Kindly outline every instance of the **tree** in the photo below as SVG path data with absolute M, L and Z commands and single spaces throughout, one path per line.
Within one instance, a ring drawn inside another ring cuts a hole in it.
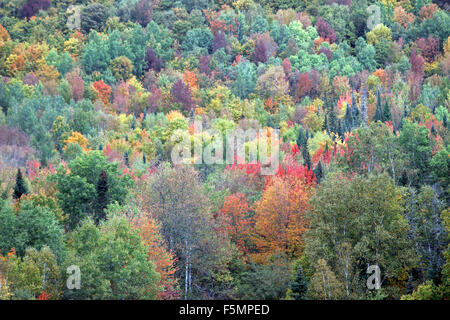
M 234 94 L 242 99 L 248 98 L 249 94 L 254 92 L 256 84 L 256 70 L 254 64 L 245 60 L 244 62 L 240 62 L 235 66 L 235 70 L 236 78 L 232 86 L 232 90 L 233 94 Z
M 255 223 L 253 240 L 256 246 L 257 252 L 252 256 L 256 261 L 262 263 L 272 256 L 279 254 L 285 255 L 289 258 L 298 258 L 302 254 L 304 245 L 303 236 L 309 226 L 304 216 L 308 206 L 308 200 L 310 196 L 310 191 L 308 186 L 301 180 L 299 180 L 293 176 L 286 176 L 284 177 L 274 177 L 271 182 L 266 188 L 262 197 L 255 205 L 255 212 L 254 219 Z
M 106 105 L 110 104 L 109 103 L 109 99 L 111 94 L 111 87 L 106 84 L 103 80 L 99 80 L 101 81 L 95 81 L 92 85 L 93 88 L 97 93 L 101 101 Z
M 424 127 L 405 119 L 401 130 L 399 140 L 400 144 L 411 163 L 411 169 L 418 172 L 417 173 L 419 181 L 428 173 L 429 166 L 429 162 L 431 158 L 431 151 L 432 153 L 431 143 L 428 137 L 429 130 Z
M 260 93 L 262 95 L 266 97 L 270 97 L 273 99 L 276 97 L 280 97 L 288 92 L 289 86 L 287 81 L 286 81 L 283 69 L 281 66 L 270 66 L 265 73 L 260 76 L 257 81 L 256 88 Z
M 366 271 L 368 265 L 378 265 L 382 271 L 381 283 L 386 292 L 395 296 L 399 286 L 404 289 L 407 274 L 414 264 L 414 255 L 408 235 L 409 227 L 407 219 L 403 216 L 404 208 L 404 201 L 401 190 L 397 188 L 387 174 L 377 175 L 370 175 L 366 178 L 360 176 L 348 177 L 336 173 L 328 176 L 319 186 L 310 202 L 312 210 L 306 215 L 310 223 L 310 228 L 306 236 L 306 244 L 305 253 L 312 264 L 318 263 L 321 267 L 316 272 L 333 273 L 347 298 L 358 298 L 365 297 L 368 293 L 365 283 L 367 278 Z M 311 283 L 317 282 L 319 278 L 315 281 L 311 280 L 310 286 L 317 286 Z M 331 273 L 328 277 L 333 280 Z
M 330 43 L 334 43 L 336 40 L 336 33 L 330 26 L 327 22 L 322 19 L 320 16 L 317 20 L 316 24 L 316 28 L 319 35 L 325 39 L 328 39 Z
M 213 53 L 217 50 L 221 48 L 226 48 L 227 44 L 225 37 L 225 35 L 223 31 L 218 31 L 214 37 L 213 41 L 212 52 Z
M 344 297 L 343 287 L 332 270 L 331 270 L 324 259 L 319 259 L 317 263 L 316 270 L 310 281 L 308 292 L 308 296 L 313 299 L 320 300 L 334 300 L 339 299 Z
M 137 230 L 133 230 L 129 223 L 125 218 L 114 216 L 96 226 L 92 220 L 86 220 L 71 234 L 65 266 L 75 265 L 80 267 L 82 278 L 82 284 L 79 290 L 65 290 L 65 297 L 69 299 L 112 299 L 116 300 L 133 299 L 155 299 L 161 289 L 158 285 L 161 276 L 156 272 L 154 263 L 148 260 L 147 255 L 148 248 L 141 239 Z
M 191 51 L 197 48 L 204 49 L 207 54 L 211 47 L 213 38 L 212 34 L 210 30 L 206 28 L 195 28 L 190 30 L 186 34 L 185 40 L 182 45 L 183 49 L 187 51 Z
M 163 66 L 163 60 L 160 58 L 158 56 L 153 48 L 148 48 L 147 47 L 146 52 L 145 60 L 149 69 L 153 69 L 156 73 L 160 72 Z
M 5 258 L 3 266 L 0 263 L 0 274 L 6 274 L 8 286 L 12 290 L 14 299 L 34 299 L 45 296 L 46 299 L 60 299 L 62 295 L 62 290 L 61 271 L 59 267 L 57 259 L 48 246 L 44 246 L 39 250 L 32 248 L 28 248 L 23 258 L 18 257 L 13 250 Z
M 306 299 L 306 295 L 308 288 L 308 282 L 303 271 L 303 269 L 300 263 L 298 263 L 298 267 L 295 270 L 295 277 L 293 281 L 291 282 L 290 287 L 289 296 L 295 300 L 304 300 Z
M 187 85 L 180 79 L 179 79 L 173 84 L 171 92 L 171 99 L 173 103 L 177 103 L 181 104 L 182 110 L 189 111 L 190 111 L 190 109 L 194 107 L 194 102 L 192 99 L 191 94 L 191 90 L 188 85 Z
M 52 0 L 28 0 L 23 4 L 22 9 L 22 15 L 29 19 L 33 16 L 37 14 L 40 10 L 46 10 L 50 7 L 51 1 Z
M 429 186 L 423 186 L 417 193 L 411 189 L 410 204 L 410 208 L 408 216 L 411 227 L 412 238 L 414 242 L 417 253 L 420 258 L 420 267 L 422 274 L 421 280 L 431 280 L 436 284 L 440 283 L 440 276 L 442 267 L 445 262 L 443 253 L 448 243 L 444 225 L 441 219 L 441 215 L 445 208 L 445 202 L 438 198 L 438 193 Z
M 14 232 L 14 237 L 9 240 L 9 249 L 14 248 L 19 256 L 24 256 L 27 248 L 32 247 L 38 250 L 47 245 L 57 257 L 59 262 L 64 256 L 65 246 L 63 240 L 63 229 L 56 218 L 56 213 L 48 207 L 38 205 L 31 199 L 25 199 L 21 201 L 19 210 L 14 218 L 9 220 L 10 226 Z
M 106 172 L 103 168 L 100 172 L 100 173 L 96 187 L 97 198 L 95 203 L 96 205 L 96 212 L 94 218 L 96 223 L 98 224 L 100 220 L 106 219 L 106 215 L 104 211 L 106 208 L 108 204 L 108 177 Z
M 14 246 L 14 236 L 17 218 L 14 212 L 7 201 L 2 199 L 0 202 L 0 255 L 6 255 Z
M 183 290 L 184 298 L 195 297 L 202 294 L 214 295 L 217 286 L 221 283 L 221 279 L 213 277 L 213 283 L 211 283 L 211 274 L 228 276 L 225 267 L 230 258 L 227 253 L 226 236 L 220 233 L 215 232 L 212 217 L 208 200 L 201 191 L 198 173 L 190 166 L 176 166 L 172 168 L 167 164 L 163 163 L 152 176 L 149 180 L 139 187 L 141 207 L 152 214 L 161 224 L 161 232 L 168 245 L 168 249 L 177 255 L 177 276 L 180 281 Z
M 21 170 L 20 171 L 20 167 L 17 172 L 16 179 L 16 183 L 13 192 L 13 197 L 14 199 L 19 200 L 23 194 L 28 194 L 28 188 L 24 179 L 23 178 Z
M 237 276 L 237 282 L 234 296 L 240 299 L 263 300 L 278 300 L 284 298 L 289 287 L 290 274 L 291 272 L 288 262 L 282 257 L 277 257 L 271 259 L 264 264 L 259 264 L 251 263 L 242 273 Z
M 128 193 L 128 187 L 132 186 L 131 178 L 127 175 L 123 175 L 119 170 L 117 162 L 109 162 L 105 156 L 99 151 L 91 151 L 87 154 L 83 154 L 68 163 L 69 173 L 65 168 L 61 166 L 54 177 L 58 191 L 56 195 L 59 204 L 65 213 L 69 215 L 69 221 L 67 227 L 71 230 L 75 228 L 79 222 L 89 215 L 100 214 L 100 207 L 96 207 L 99 200 L 104 201 L 101 205 L 106 207 L 107 204 L 116 202 L 123 204 Z M 107 187 L 106 189 L 104 175 L 101 180 L 99 178 L 102 171 L 106 172 L 107 180 Z M 101 182 L 100 188 L 97 184 Z
M 120 56 L 110 61 L 110 69 L 115 79 L 119 81 L 125 81 L 129 79 L 132 73 L 133 67 L 133 66 L 131 62 L 128 58 L 123 56 Z
M 242 194 L 232 194 L 226 198 L 222 208 L 219 210 L 218 219 L 220 222 L 220 229 L 227 233 L 231 239 L 242 252 L 248 253 L 248 245 L 251 220 L 249 214 L 250 209 L 247 198 Z
M 253 60 L 257 63 L 266 63 L 269 56 L 268 55 L 268 50 L 267 45 L 265 41 L 261 39 L 260 38 L 257 42 L 255 50 L 253 54 Z
M 98 31 L 104 26 L 108 16 L 107 9 L 106 7 L 99 3 L 94 3 L 87 6 L 83 7 L 81 14 L 81 28 L 86 35 L 92 30 Z
M 136 6 L 131 12 L 131 17 L 134 21 L 138 22 L 141 26 L 145 28 L 151 20 L 152 18 L 154 8 L 158 5 L 159 1 L 155 0 L 150 1 L 148 0 L 139 0 L 136 5 Z
M 381 172 L 385 171 L 389 173 L 393 180 L 397 182 L 403 169 L 408 165 L 408 157 L 404 156 L 398 137 L 392 133 L 388 125 L 380 122 L 372 123 L 366 127 L 361 127 L 356 130 L 348 137 L 347 144 L 347 151 L 342 157 L 338 158 L 338 162 L 343 165 L 346 170 L 360 174 L 369 174 L 373 172 Z
M 356 41 L 356 45 L 355 52 L 357 57 L 363 68 L 371 72 L 375 71 L 377 66 L 377 62 L 375 59 L 376 52 L 374 47 L 371 45 L 366 43 L 365 39 L 361 37 Z
M 380 94 L 380 93 L 379 89 L 377 92 L 377 99 L 375 115 L 373 119 L 374 121 L 378 121 L 383 122 L 384 120 L 382 105 Z
M 414 43 L 415 45 L 418 49 L 421 55 L 425 60 L 425 61 L 429 63 L 434 61 L 436 58 L 439 52 L 440 48 L 440 43 L 439 38 L 435 38 L 430 35 L 426 38 L 420 38 L 416 39 Z

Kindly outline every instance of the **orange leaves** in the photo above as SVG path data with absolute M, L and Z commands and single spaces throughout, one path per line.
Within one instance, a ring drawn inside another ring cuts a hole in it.
M 223 206 L 220 210 L 217 218 L 218 218 L 220 225 L 220 231 L 227 232 L 230 238 L 243 253 L 248 253 L 248 242 L 250 234 L 250 228 L 251 222 L 248 215 L 250 211 L 249 204 L 247 198 L 242 194 L 236 193 L 238 194 L 233 194 L 227 197 Z
M 90 148 L 88 148 L 88 144 L 89 142 L 87 138 L 86 138 L 80 133 L 76 131 L 74 131 L 71 136 L 67 139 L 65 141 L 65 147 L 62 149 L 66 150 L 67 146 L 70 144 L 78 144 L 85 152 L 89 152 L 90 150 Z
M 176 269 L 174 266 L 175 260 L 175 256 L 166 249 L 166 245 L 160 233 L 160 226 L 151 215 L 146 216 L 141 214 L 140 216 L 134 217 L 131 221 L 131 225 L 138 230 L 141 238 L 148 248 L 148 259 L 155 264 L 155 270 L 161 275 L 160 284 L 163 290 L 159 294 L 159 299 L 176 299 L 178 296 L 178 290 L 176 289 L 177 283 L 175 276 Z
M 97 92 L 99 97 L 104 104 L 107 105 L 108 105 L 110 96 L 111 94 L 111 87 L 106 84 L 103 80 L 99 80 L 101 81 L 95 81 L 92 86 L 93 86 L 93 89 Z
M 294 174 L 284 176 L 275 176 L 267 187 L 261 199 L 256 203 L 255 212 L 255 232 L 253 239 L 258 252 L 252 255 L 255 261 L 263 263 L 272 256 L 279 253 L 287 255 L 290 258 L 296 258 L 301 256 L 304 246 L 303 235 L 306 231 L 308 227 L 308 223 L 303 215 L 308 207 L 308 201 L 311 195 L 310 188 L 302 181 L 296 178 Z
M 194 72 L 188 70 L 187 69 L 183 75 L 183 79 L 186 84 L 192 89 L 198 89 L 199 87 L 197 81 L 197 79 Z
M 409 24 L 413 23 L 415 21 L 415 17 L 413 13 L 408 13 L 403 7 L 399 6 L 396 6 L 394 10 L 394 21 L 395 21 L 401 25 L 406 29 L 407 29 Z
M 10 40 L 10 37 L 8 32 L 0 23 L 0 45 L 3 41 L 7 41 Z
M 378 69 L 372 74 L 378 77 L 381 83 L 384 87 L 387 87 L 388 83 L 388 76 L 385 70 L 381 69 Z
M 24 71 L 25 59 L 22 53 L 16 57 L 15 58 L 11 65 L 10 70 L 13 74 L 17 71 Z
M 270 97 L 268 98 L 264 101 L 264 105 L 265 109 L 270 111 L 271 110 L 273 109 L 275 105 L 273 99 Z

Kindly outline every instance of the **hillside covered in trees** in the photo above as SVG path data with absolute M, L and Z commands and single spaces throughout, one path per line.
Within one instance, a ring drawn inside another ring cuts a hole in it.
M 415 0 L 260 0 L 13 0 L 0 2 L 0 299 L 19 299 L 370 299 L 450 299 L 450 185 L 449 109 L 450 105 L 450 15 L 447 1 Z M 241 142 L 244 155 L 240 160 L 228 145 L 227 132 L 262 132 Z M 262 152 L 270 139 L 271 164 L 279 164 L 273 174 L 264 174 L 263 157 L 251 158 L 251 150 Z M 379 289 L 368 286 L 370 265 L 379 268 Z M 188 156 L 180 163 L 173 160 L 181 141 L 187 141 Z M 217 162 L 207 162 L 203 150 L 211 150 Z M 233 161 L 222 161 L 231 150 Z

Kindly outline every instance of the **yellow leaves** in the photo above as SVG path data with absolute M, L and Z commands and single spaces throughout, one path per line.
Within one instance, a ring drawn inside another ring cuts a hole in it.
M 6 63 L 6 65 L 9 70 L 10 70 L 10 74 L 13 75 L 18 71 L 22 71 L 24 70 L 25 62 L 24 56 L 22 54 L 16 55 L 17 54 L 12 54 L 7 58 Z
M 88 148 L 88 144 L 89 142 L 87 138 L 86 138 L 80 133 L 76 131 L 74 131 L 70 137 L 64 141 L 65 145 L 63 149 L 63 150 L 67 150 L 66 149 L 69 144 L 77 144 L 87 153 L 92 149 Z
M 373 45 L 376 44 L 382 40 L 383 38 L 389 41 L 391 41 L 392 33 L 390 29 L 386 26 L 382 24 L 379 24 L 371 31 L 366 34 L 367 40 L 368 43 Z
M 185 118 L 180 112 L 175 110 L 171 110 L 166 116 L 167 120 L 170 122 L 171 122 L 178 119 L 184 120 Z
M 64 42 L 63 47 L 63 51 L 68 53 L 72 56 L 71 57 L 75 59 L 80 55 L 81 51 L 81 41 L 78 39 L 74 37 L 72 37 L 70 38 Z
M 54 67 L 53 66 L 49 66 L 46 64 L 45 63 L 39 71 L 38 69 L 37 76 L 44 82 L 50 81 L 58 79 L 59 75 L 59 74 L 58 70 Z
M 302 121 L 303 126 L 308 128 L 313 132 L 315 132 L 321 130 L 323 125 L 324 120 L 320 117 L 317 115 L 315 111 L 308 111 L 307 115 L 306 115 Z
M 436 61 L 429 63 L 425 65 L 425 69 L 424 70 L 426 75 L 429 75 L 437 73 L 439 69 L 439 60 L 436 60 Z

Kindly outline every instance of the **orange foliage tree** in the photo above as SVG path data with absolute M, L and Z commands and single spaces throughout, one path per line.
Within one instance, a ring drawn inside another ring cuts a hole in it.
M 99 80 L 101 81 L 96 81 L 93 83 L 93 87 L 94 89 L 97 93 L 102 102 L 106 105 L 108 105 L 110 96 L 111 94 L 111 87 L 106 84 L 103 80 Z
M 247 198 L 243 194 L 238 193 L 230 195 L 226 198 L 223 207 L 219 210 L 218 218 L 220 225 L 220 231 L 227 232 L 230 238 L 243 253 L 248 253 L 248 248 L 249 234 L 251 222 L 249 215 L 250 210 Z
M 88 148 L 88 144 L 89 142 L 87 138 L 86 138 L 80 133 L 76 131 L 74 131 L 70 137 L 64 141 L 65 143 L 65 147 L 62 149 L 65 150 L 69 144 L 79 144 L 80 146 L 85 152 L 89 152 L 90 150 L 90 148 Z
M 272 256 L 278 254 L 282 254 L 290 258 L 300 257 L 303 251 L 304 245 L 303 236 L 308 227 L 308 223 L 305 219 L 304 213 L 308 207 L 308 201 L 311 195 L 311 188 L 304 181 L 300 180 L 294 175 L 274 176 L 266 188 L 262 197 L 255 205 L 255 214 L 254 218 L 255 222 L 253 240 L 258 251 L 252 255 L 256 262 L 264 263 Z
M 198 85 L 196 76 L 194 72 L 188 70 L 187 69 L 183 75 L 183 79 L 186 84 L 191 88 L 191 90 L 200 88 L 198 86 Z
M 178 283 L 175 277 L 176 268 L 174 266 L 175 260 L 175 256 L 166 249 L 166 244 L 160 232 L 160 226 L 151 215 L 140 215 L 131 219 L 131 225 L 138 230 L 139 234 L 148 248 L 148 259 L 155 264 L 155 270 L 161 275 L 160 282 L 162 289 L 158 296 L 159 299 L 169 300 L 178 298 L 179 294 L 177 287 Z

